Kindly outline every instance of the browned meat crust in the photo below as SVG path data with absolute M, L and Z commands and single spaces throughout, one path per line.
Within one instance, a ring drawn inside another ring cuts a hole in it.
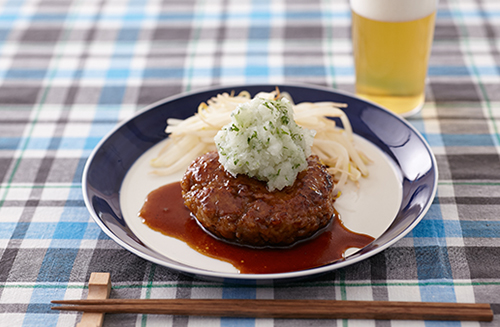
M 224 170 L 223 166 L 218 161 L 218 152 L 210 152 L 196 159 L 187 170 L 181 182 L 185 204 L 192 213 L 205 228 L 216 236 L 231 241 L 246 245 L 257 246 L 276 246 L 289 245 L 299 240 L 309 237 L 329 223 L 334 213 L 333 179 L 315 155 L 308 158 L 308 169 L 298 174 L 295 184 L 280 191 L 269 192 L 264 183 L 244 175 L 239 175 L 235 178 Z

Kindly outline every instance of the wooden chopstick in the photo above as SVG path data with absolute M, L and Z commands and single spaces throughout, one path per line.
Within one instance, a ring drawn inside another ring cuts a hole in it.
M 411 320 L 446 320 L 469 321 L 492 321 L 493 313 L 489 304 L 458 303 L 418 302 L 366 301 L 305 300 L 250 300 L 228 299 L 108 299 L 104 300 L 64 300 L 52 301 L 52 303 L 70 305 L 51 307 L 56 310 L 113 313 L 134 313 L 230 317 L 277 318 L 289 318 L 298 319 L 302 318 L 319 319 L 358 319 Z

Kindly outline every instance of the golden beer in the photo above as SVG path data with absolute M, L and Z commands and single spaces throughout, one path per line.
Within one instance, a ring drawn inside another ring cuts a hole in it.
M 377 103 L 404 117 L 418 112 L 422 107 L 425 96 L 425 82 L 428 62 L 433 36 L 436 9 L 431 7 L 431 13 L 421 18 L 405 21 L 385 21 L 368 18 L 359 14 L 353 6 L 352 15 L 352 33 L 356 75 L 356 94 L 362 97 Z

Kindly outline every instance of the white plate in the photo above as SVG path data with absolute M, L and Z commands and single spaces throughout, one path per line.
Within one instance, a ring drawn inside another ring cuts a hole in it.
M 95 220 L 106 234 L 128 250 L 148 260 L 173 269 L 202 277 L 239 281 L 246 280 L 287 280 L 315 275 L 350 265 L 372 256 L 388 247 L 408 233 L 421 220 L 434 198 L 437 182 L 437 166 L 434 157 L 423 137 L 404 120 L 372 103 L 327 88 L 293 85 L 277 85 L 284 92 L 289 92 L 297 103 L 304 102 L 331 101 L 347 103 L 346 113 L 356 134 L 356 142 L 375 162 L 370 168 L 370 177 L 362 181 L 359 190 L 344 191 L 336 206 L 346 226 L 353 230 L 374 236 L 376 240 L 366 247 L 343 260 L 325 266 L 307 270 L 273 274 L 240 274 L 229 264 L 205 257 L 192 250 L 183 243 L 153 231 L 141 223 L 137 215 L 146 195 L 157 187 L 179 179 L 180 175 L 161 178 L 149 176 L 148 156 L 156 156 L 160 144 L 167 136 L 164 132 L 166 119 L 171 117 L 183 119 L 193 114 L 200 103 L 219 93 L 246 90 L 253 95 L 261 91 L 273 91 L 276 85 L 244 85 L 231 87 L 224 87 L 189 93 L 166 99 L 150 106 L 116 128 L 100 142 L 87 162 L 83 178 L 83 187 L 85 202 Z
M 352 231 L 369 235 L 375 238 L 381 236 L 394 220 L 401 204 L 402 194 L 401 177 L 394 163 L 381 151 L 369 142 L 359 137 L 355 137 L 356 147 L 364 152 L 373 162 L 369 165 L 370 173 L 368 177 L 360 180 L 359 187 L 353 183 L 347 184 L 340 197 L 335 203 L 335 207 L 339 214 L 345 226 Z M 150 160 L 156 157 L 164 142 L 160 142 L 141 156 L 130 169 L 123 182 L 120 194 L 120 204 L 125 221 L 135 235 L 150 248 L 180 263 L 201 269 L 224 273 L 239 273 L 231 264 L 207 257 L 195 251 L 183 242 L 153 230 L 143 223 L 138 214 L 146 197 L 150 192 L 163 185 L 179 181 L 183 173 L 167 176 L 151 175 L 152 168 L 149 164 Z M 349 254 L 355 253 L 353 248 Z

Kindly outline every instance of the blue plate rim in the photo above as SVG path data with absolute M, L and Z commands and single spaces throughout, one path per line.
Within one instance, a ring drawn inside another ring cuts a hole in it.
M 409 233 L 423 218 L 429 209 L 437 191 L 438 177 L 438 168 L 435 156 L 426 140 L 415 127 L 403 118 L 376 103 L 360 98 L 348 92 L 325 86 L 300 83 L 247 83 L 231 85 L 220 85 L 196 89 L 167 97 L 146 106 L 127 119 L 120 122 L 100 140 L 90 154 L 85 164 L 82 176 L 82 190 L 85 204 L 93 219 L 105 234 L 125 249 L 146 260 L 180 272 L 199 277 L 219 281 L 226 281 L 231 280 L 236 282 L 257 280 L 266 281 L 283 281 L 306 278 L 318 275 L 349 266 L 369 258 L 381 252 L 391 246 Z M 113 135 L 125 125 L 146 112 L 164 104 L 183 98 L 206 92 L 211 92 L 226 91 L 230 89 L 251 88 L 258 87 L 273 88 L 277 87 L 293 87 L 305 89 L 313 89 L 347 97 L 354 101 L 364 102 L 382 111 L 398 120 L 414 133 L 425 148 L 431 162 L 431 169 L 434 175 L 431 194 L 417 218 L 400 233 L 395 237 L 381 246 L 367 252 L 350 256 L 345 260 L 339 261 L 325 266 L 298 271 L 272 274 L 246 274 L 222 273 L 191 267 L 181 264 L 177 266 L 166 263 L 161 260 L 139 251 L 125 242 L 112 232 L 97 215 L 88 196 L 89 186 L 87 181 L 91 164 L 99 150 L 109 139 Z

